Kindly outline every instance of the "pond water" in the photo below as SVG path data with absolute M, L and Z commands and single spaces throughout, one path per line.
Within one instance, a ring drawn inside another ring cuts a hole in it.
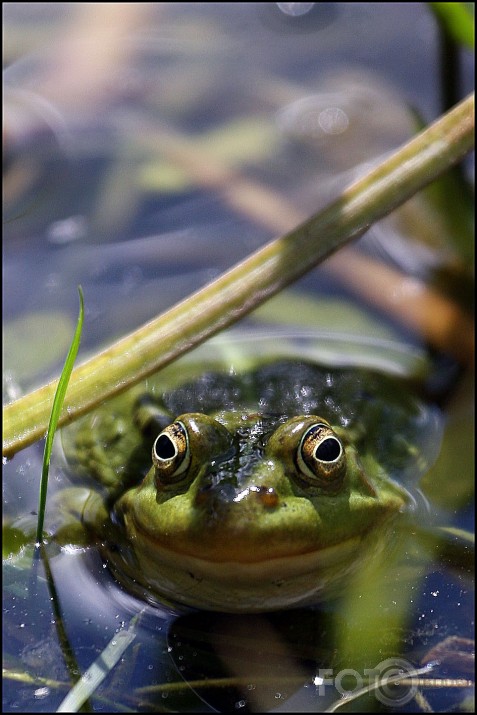
M 441 113 L 440 48 L 437 24 L 426 5 L 415 3 L 223 3 L 53 4 L 7 3 L 4 7 L 4 359 L 4 403 L 58 375 L 75 327 L 79 283 L 85 294 L 85 321 L 79 361 L 155 316 L 322 207 L 359 175 Z M 58 708 L 79 674 L 84 673 L 116 637 L 126 647 L 86 705 L 87 711 L 321 711 L 364 684 L 364 668 L 418 668 L 427 652 L 452 637 L 438 655 L 443 664 L 428 677 L 467 678 L 467 640 L 473 637 L 473 583 L 464 567 L 453 569 L 429 563 L 417 581 L 411 581 L 412 553 L 406 556 L 402 570 L 377 593 L 364 589 L 314 608 L 263 615 L 227 615 L 148 605 L 116 583 L 97 549 L 48 547 L 45 558 L 32 561 L 31 543 L 4 560 L 4 711 L 49 712 Z M 431 446 L 437 462 L 412 488 L 418 500 L 427 500 L 434 523 L 473 530 L 473 389 L 470 354 L 472 276 L 464 222 L 456 227 L 425 192 L 370 229 L 359 241 L 310 273 L 190 359 L 207 367 L 219 349 L 229 367 L 236 359 L 237 344 L 248 356 L 285 354 L 333 365 L 366 366 L 404 378 L 438 413 L 443 440 Z M 17 544 L 29 530 L 36 509 L 43 443 L 25 449 L 4 465 L 4 524 L 15 527 Z M 448 684 L 443 688 L 420 687 L 418 698 L 403 687 L 349 703 L 347 709 L 414 711 L 429 701 L 435 710 L 464 709 L 469 689 Z M 437 286 L 443 302 L 428 302 L 435 316 L 455 315 L 465 329 L 457 338 L 446 323 L 428 330 L 425 318 L 417 331 L 413 313 L 399 297 L 418 286 Z M 473 56 L 461 52 L 458 100 L 473 87 Z M 68 483 L 64 466 L 57 453 L 52 462 L 49 497 Z M 54 529 L 55 514 L 47 510 L 47 528 Z M 457 223 L 467 208 L 456 201 Z

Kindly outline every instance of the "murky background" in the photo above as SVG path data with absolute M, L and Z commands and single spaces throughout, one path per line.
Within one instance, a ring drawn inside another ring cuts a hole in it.
M 79 360 L 160 313 L 268 241 L 320 209 L 352 181 L 441 113 L 440 46 L 436 22 L 424 3 L 139 3 L 135 4 L 7 3 L 4 8 L 4 215 L 3 232 L 4 402 L 58 374 L 71 339 L 78 309 L 77 284 L 83 285 L 85 322 Z M 98 553 L 78 551 L 50 555 L 48 565 L 31 570 L 31 551 L 21 560 L 7 560 L 4 572 L 4 651 L 8 672 L 4 690 L 4 711 L 48 712 L 57 708 L 69 689 L 72 670 L 84 672 L 119 631 L 141 612 L 133 640 L 88 707 L 107 711 L 322 710 L 341 696 L 333 687 L 322 696 L 317 671 L 330 666 L 337 644 L 328 635 L 343 615 L 334 608 L 253 620 L 196 614 L 178 616 L 174 608 L 152 609 L 123 592 L 111 578 Z M 332 363 L 365 364 L 415 379 L 442 410 L 444 443 L 437 464 L 420 485 L 444 521 L 463 528 L 472 528 L 473 413 L 471 304 L 473 292 L 466 206 L 458 204 L 454 219 L 424 191 L 339 254 L 249 316 L 237 329 L 273 347 L 300 334 L 297 350 Z M 400 641 L 404 657 L 414 665 L 433 646 L 450 636 L 473 636 L 473 595 L 465 575 L 435 570 L 417 587 Z M 4 467 L 4 511 L 7 521 L 36 511 L 42 444 L 21 452 Z M 439 287 L 438 301 L 428 303 L 438 327 L 416 326 L 411 294 L 416 285 Z M 436 710 L 460 706 L 468 692 L 463 688 L 424 691 Z M 473 87 L 473 56 L 463 51 L 457 100 Z M 53 463 L 51 492 L 65 483 L 61 469 Z M 388 708 L 415 711 L 416 703 L 396 700 Z M 367 700 L 364 709 L 385 707 L 375 700 Z M 231 680 L 250 677 L 245 689 Z M 460 666 L 443 674 L 462 677 Z M 228 677 L 228 689 L 214 680 Z

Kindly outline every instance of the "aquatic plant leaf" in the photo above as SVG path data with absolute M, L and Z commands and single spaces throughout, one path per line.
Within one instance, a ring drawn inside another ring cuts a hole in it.
M 474 18 L 474 3 L 452 2 L 431 2 L 429 4 L 432 10 L 447 32 L 455 41 L 470 48 L 474 47 L 475 41 Z

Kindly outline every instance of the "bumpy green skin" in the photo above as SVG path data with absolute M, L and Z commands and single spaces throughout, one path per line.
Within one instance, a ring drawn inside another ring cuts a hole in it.
M 338 594 L 343 582 L 367 560 L 388 554 L 397 517 L 412 503 L 408 492 L 397 480 L 416 476 L 426 468 L 425 444 L 435 436 L 434 414 L 408 394 L 400 383 L 373 373 L 354 370 L 331 370 L 306 363 L 281 360 L 239 377 L 212 372 L 169 392 L 161 390 L 159 380 L 147 388 L 156 399 L 160 425 L 145 439 L 132 417 L 139 390 L 135 390 L 63 432 L 65 454 L 78 475 L 97 483 L 81 510 L 84 526 L 102 540 L 112 571 L 132 590 L 152 602 L 166 599 L 189 606 L 222 611 L 264 611 L 309 604 Z M 327 420 L 344 446 L 346 468 L 341 482 L 330 488 L 308 482 L 299 469 L 296 458 L 301 426 Z M 207 414 L 217 429 L 197 429 L 190 441 L 191 461 L 178 483 L 163 485 L 151 461 L 151 445 L 161 428 L 179 417 L 184 424 L 201 424 L 200 413 Z

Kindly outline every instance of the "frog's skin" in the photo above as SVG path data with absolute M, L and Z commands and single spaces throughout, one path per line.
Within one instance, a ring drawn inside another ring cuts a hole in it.
M 65 455 L 77 474 L 93 479 L 99 487 L 86 490 L 79 510 L 84 527 L 102 541 L 111 569 L 127 587 L 150 601 L 167 600 L 193 607 L 233 612 L 257 612 L 310 604 L 338 594 L 345 581 L 369 558 L 387 557 L 392 549 L 396 520 L 412 506 L 414 500 L 397 479 L 417 475 L 426 468 L 422 444 L 433 436 L 436 415 L 403 390 L 402 384 L 375 373 L 355 370 L 332 370 L 301 362 L 285 361 L 268 364 L 241 376 L 210 372 L 162 395 L 159 378 L 139 390 L 135 389 L 62 432 Z

